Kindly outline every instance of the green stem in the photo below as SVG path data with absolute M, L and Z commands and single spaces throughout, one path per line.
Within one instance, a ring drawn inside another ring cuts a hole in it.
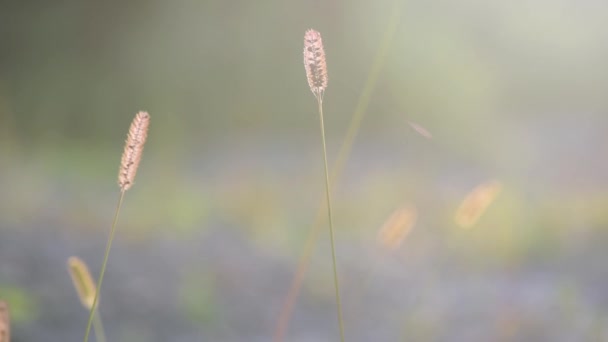
M 106 339 L 104 330 L 100 314 L 98 309 L 95 309 L 95 311 L 93 323 L 93 327 L 95 334 L 96 338 L 96 342 L 106 342 Z
M 341 341 L 344 342 L 344 331 L 342 313 L 342 308 L 340 296 L 337 267 L 334 238 L 333 223 L 331 205 L 330 184 L 329 177 L 328 162 L 326 145 L 323 112 L 322 101 L 323 93 L 317 95 L 317 97 L 320 120 L 320 124 L 325 170 L 326 199 L 327 203 L 329 226 L 330 237 L 332 256 L 333 270 L 337 311 Z
M 99 295 L 100 294 L 104 276 L 111 247 L 113 239 L 115 234 L 116 226 L 120 209 L 124 198 L 125 191 L 121 191 L 110 232 L 106 246 L 105 253 L 101 269 L 99 278 L 97 284 L 97 291 L 96 291 L 92 307 L 90 311 L 89 317 L 85 334 L 84 342 L 88 342 L 88 338 L 90 333 L 94 315 L 97 307 Z
M 374 58 L 372 66 L 368 74 L 363 91 L 359 99 L 349 123 L 347 131 L 333 166 L 330 181 L 335 189 L 337 182 L 341 176 L 344 165 L 351 151 L 355 139 L 358 133 L 379 76 L 386 61 L 396 31 L 400 22 L 400 5 L 402 1 L 394 0 L 394 5 L 391 11 L 391 16 L 388 22 L 388 26 Z M 296 272 L 292 279 L 288 292 L 284 299 L 283 304 L 275 330 L 274 342 L 280 342 L 284 340 L 284 336 L 288 327 L 304 276 L 308 269 L 312 249 L 315 245 L 320 227 L 320 217 L 323 213 L 322 202 L 317 212 L 315 219 L 310 228 L 307 239 L 300 255 Z

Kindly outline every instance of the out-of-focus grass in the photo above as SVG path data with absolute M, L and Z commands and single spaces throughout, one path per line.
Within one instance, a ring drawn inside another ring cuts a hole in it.
M 458 229 L 451 220 L 464 192 L 446 192 L 433 183 L 430 177 L 411 170 L 404 174 L 399 166 L 394 170 L 380 168 L 368 171 L 354 183 L 347 175 L 347 183 L 336 190 L 336 211 L 341 227 L 339 236 L 349 239 L 370 239 L 370 243 L 389 211 L 406 200 L 419 203 L 421 224 L 414 231 L 422 230 L 423 235 L 435 235 L 440 241 L 452 241 L 451 247 L 472 258 L 482 254 L 486 262 L 493 259 L 515 261 L 521 258 L 546 257 L 601 231 L 608 221 L 604 208 L 608 205 L 608 196 L 600 192 L 578 191 L 537 194 L 532 199 L 520 183 L 505 183 L 504 190 L 471 230 Z M 126 238 L 169 232 L 173 235 L 187 237 L 219 222 L 241 230 L 251 240 L 287 251 L 297 249 L 308 225 L 321 189 L 311 187 L 319 178 L 311 173 L 296 182 L 277 173 L 238 175 L 226 173 L 210 180 L 208 174 L 201 174 L 200 178 L 185 178 L 174 168 L 166 168 L 162 162 L 149 158 L 137 181 L 147 185 L 130 194 L 132 205 L 123 212 L 123 224 L 130 227 L 122 233 Z M 105 224 L 118 190 L 115 181 L 117 157 L 110 150 L 58 147 L 10 163 L 1 178 L 6 205 L 0 208 L 5 222 L 23 222 L 30 219 L 42 219 L 50 217 L 71 230 L 78 226 L 83 231 L 101 229 Z
M 11 321 L 13 324 L 28 321 L 32 321 L 37 317 L 38 311 L 38 306 L 36 298 L 31 294 L 20 288 L 11 286 L 0 282 L 0 297 L 8 303 L 10 307 L 10 311 Z
M 213 280 L 208 274 L 202 273 L 189 273 L 179 280 L 180 285 L 177 300 L 177 304 L 183 311 L 188 319 L 195 323 L 203 329 L 213 326 L 218 316 L 217 311 L 223 309 L 217 306 L 215 298 L 215 285 Z

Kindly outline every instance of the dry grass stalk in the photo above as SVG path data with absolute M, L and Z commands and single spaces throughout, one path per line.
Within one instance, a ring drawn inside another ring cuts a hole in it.
M 498 181 L 493 180 L 481 184 L 474 188 L 464 199 L 456 212 L 455 221 L 460 227 L 467 228 L 472 227 L 495 199 L 502 189 L 502 184 Z
M 0 300 L 0 342 L 10 342 L 10 322 L 9 309 L 7 303 L 4 301 Z
M 393 45 L 392 43 L 400 23 L 400 3 L 395 0 L 390 18 L 387 22 L 387 26 L 374 57 L 371 68 L 367 74 L 367 78 L 348 125 L 345 136 L 336 158 L 331 177 L 332 184 L 339 181 L 343 172 L 344 165 L 350 154 L 353 143 L 359 132 L 363 120 L 368 113 L 369 101 L 378 81 L 378 77 L 381 73 L 387 61 L 387 57 Z M 283 304 L 275 330 L 274 342 L 282 342 L 293 314 L 293 310 L 301 289 L 303 280 L 309 269 L 310 259 L 313 254 L 313 250 L 318 240 L 321 228 L 321 219 L 324 212 L 324 208 L 321 204 L 317 210 L 316 218 L 311 225 L 299 258 L 298 264 L 287 293 L 284 298 Z
M 307 78 L 310 88 L 317 100 L 323 152 L 325 176 L 326 199 L 332 257 L 333 270 L 336 300 L 340 334 L 340 341 L 344 342 L 345 338 L 341 301 L 340 296 L 334 236 L 331 199 L 330 188 L 331 190 L 327 155 L 327 151 L 325 133 L 323 111 L 323 95 L 327 85 L 327 69 L 325 55 L 322 41 L 320 33 L 312 29 L 305 32 L 304 41 L 304 61 Z
M 125 145 L 119 170 L 118 183 L 122 192 L 124 192 L 130 188 L 133 184 L 136 174 L 143 152 L 145 142 L 147 137 L 147 133 L 149 125 L 150 117 L 148 113 L 140 110 L 136 115 L 131 124 Z
M 412 205 L 406 205 L 396 210 L 392 214 L 386 221 L 379 231 L 377 240 L 378 240 L 379 245 L 390 250 L 395 250 L 400 247 L 403 241 L 409 234 L 416 222 L 417 218 L 417 209 Z
M 91 310 L 94 302 L 96 291 L 95 283 L 86 264 L 78 257 L 73 256 L 68 259 L 68 270 L 81 303 L 86 309 Z
M 305 32 L 304 41 L 304 62 L 308 83 L 311 90 L 318 99 L 322 99 L 323 94 L 327 86 L 328 81 L 326 60 L 321 35 L 318 31 L 311 29 Z

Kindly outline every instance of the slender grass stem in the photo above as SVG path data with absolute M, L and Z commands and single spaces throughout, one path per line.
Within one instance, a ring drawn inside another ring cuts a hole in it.
M 104 330 L 100 314 L 98 309 L 95 309 L 95 311 L 93 323 L 93 327 L 96 339 L 96 342 L 106 342 L 106 339 Z
M 350 155 L 354 141 L 357 136 L 362 122 L 366 114 L 372 94 L 380 74 L 384 66 L 400 21 L 400 1 L 395 0 L 387 28 L 376 54 L 371 68 L 368 74 L 366 83 L 350 120 L 347 131 L 332 168 L 332 173 L 330 178 L 331 184 L 335 187 L 341 176 L 347 160 Z M 308 269 L 310 259 L 321 229 L 321 220 L 323 212 L 323 206 L 321 201 L 314 220 L 310 227 L 309 232 L 301 252 L 295 274 L 292 279 L 287 293 L 284 298 L 282 306 L 275 328 L 273 342 L 283 342 L 301 287 L 303 280 Z
M 121 190 L 113 221 L 108 239 L 106 246 L 104 257 L 99 277 L 96 288 L 97 288 L 92 306 L 90 312 L 86 330 L 83 342 L 88 342 L 89 335 L 97 307 L 99 295 L 100 294 L 104 276 L 111 247 L 114 238 L 118 217 L 122 203 L 124 198 L 125 190 Z
M 337 311 L 341 340 L 343 342 L 345 341 L 342 313 L 342 308 L 340 295 L 338 275 L 336 258 L 334 238 L 333 222 L 331 202 L 331 190 L 330 185 L 327 152 L 325 134 L 322 101 L 323 94 L 319 94 L 317 98 L 320 121 L 320 125 L 324 160 L 325 173 L 326 196 L 328 215 L 330 239 L 332 255 L 333 271 Z

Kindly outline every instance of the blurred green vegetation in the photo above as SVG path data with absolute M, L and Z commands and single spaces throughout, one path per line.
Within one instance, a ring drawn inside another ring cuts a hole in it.
M 186 279 L 180 279 L 181 286 L 179 291 L 177 300 L 178 304 L 183 310 L 188 318 L 194 322 L 203 329 L 212 327 L 218 314 L 218 310 L 223 310 L 216 303 L 214 291 L 215 286 L 212 279 L 209 279 L 209 274 L 197 274 L 193 272 L 183 277 Z
M 7 284 L 0 284 L 0 298 L 9 303 L 10 317 L 12 322 L 19 324 L 25 321 L 31 321 L 36 319 L 39 311 L 38 303 L 34 296 L 21 288 L 8 286 Z

